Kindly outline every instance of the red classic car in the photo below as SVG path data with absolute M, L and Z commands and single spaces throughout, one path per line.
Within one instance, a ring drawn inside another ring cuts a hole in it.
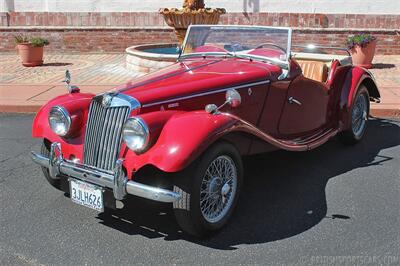
M 68 74 L 67 80 L 70 93 L 55 98 L 42 107 L 33 121 L 33 137 L 44 139 L 40 153 L 31 152 L 32 159 L 42 167 L 45 176 L 51 185 L 68 193 L 74 202 L 101 211 L 111 208 L 132 195 L 161 202 L 172 203 L 177 222 L 185 232 L 198 236 L 203 236 L 222 228 L 231 216 L 239 197 L 244 176 L 242 156 L 282 149 L 290 151 L 304 151 L 316 148 L 336 135 L 346 144 L 353 144 L 361 140 L 365 132 L 368 119 L 370 101 L 379 102 L 380 95 L 372 74 L 365 69 L 352 65 L 349 57 L 323 53 L 323 47 L 310 47 L 320 53 L 305 53 L 303 48 L 291 44 L 291 28 L 247 26 L 222 26 L 196 25 L 189 28 L 177 62 L 166 68 L 99 95 L 81 93 L 78 87 L 70 86 Z M 328 52 L 335 49 L 327 47 Z

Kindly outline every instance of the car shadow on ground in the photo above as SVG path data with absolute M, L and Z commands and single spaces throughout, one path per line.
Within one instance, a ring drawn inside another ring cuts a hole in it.
M 97 216 L 102 224 L 131 235 L 139 234 L 149 238 L 157 238 L 162 237 L 166 240 L 170 241 L 182 239 L 212 248 L 225 250 L 236 249 L 236 245 L 245 244 L 265 243 L 294 236 L 307 230 L 319 223 L 323 219 L 352 219 L 345 213 L 327 213 L 327 207 L 325 189 L 327 182 L 332 178 L 354 169 L 367 166 L 383 164 L 392 158 L 379 155 L 380 150 L 400 145 L 400 127 L 391 121 L 385 120 L 371 120 L 364 141 L 354 146 L 349 147 L 342 145 L 336 138 L 318 149 L 306 152 L 292 152 L 280 151 L 247 157 L 244 161 L 245 169 L 245 182 L 238 206 L 229 224 L 215 236 L 203 240 L 195 239 L 181 232 L 174 218 L 171 206 L 152 202 L 140 199 L 135 199 L 129 202 L 128 207 Z

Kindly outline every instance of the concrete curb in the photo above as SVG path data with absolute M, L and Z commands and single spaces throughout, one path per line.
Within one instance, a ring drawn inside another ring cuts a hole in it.
M 400 108 L 396 109 L 372 109 L 371 107 L 370 115 L 377 118 L 400 118 Z
M 0 113 L 35 113 L 40 109 L 41 105 L 4 105 L 0 105 Z
M 0 105 L 0 113 L 35 113 L 40 109 L 41 105 Z M 372 106 L 374 107 L 371 107 L 370 115 L 373 117 L 380 118 L 400 118 L 400 108 L 395 109 L 383 108 L 373 108 L 376 106 Z

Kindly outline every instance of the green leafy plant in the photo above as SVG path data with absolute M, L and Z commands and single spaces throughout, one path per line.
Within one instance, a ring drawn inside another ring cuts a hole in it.
M 15 43 L 17 44 L 28 43 L 32 45 L 34 47 L 42 47 L 49 44 L 49 41 L 46 39 L 39 37 L 34 37 L 30 38 L 26 36 L 22 35 L 16 35 L 15 37 L 14 35 Z
M 39 37 L 34 37 L 32 38 L 31 38 L 29 42 L 32 46 L 37 47 L 42 47 L 46 45 L 49 45 L 49 41 L 46 39 Z
M 29 42 L 29 38 L 27 36 L 21 35 L 16 35 L 14 36 L 15 42 L 16 44 L 27 43 Z
M 184 0 L 183 3 L 183 8 L 194 9 L 201 9 L 205 7 L 204 2 L 204 0 Z
M 356 46 L 365 47 L 370 43 L 375 40 L 377 38 L 369 34 L 358 34 L 353 36 L 348 37 L 346 43 L 349 50 L 353 49 Z

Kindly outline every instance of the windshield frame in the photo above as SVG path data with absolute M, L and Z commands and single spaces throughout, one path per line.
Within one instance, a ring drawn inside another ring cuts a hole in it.
M 279 65 L 281 67 L 288 68 L 291 55 L 292 31 L 292 29 L 288 27 L 278 27 L 264 26 L 242 25 L 227 25 L 200 24 L 196 25 L 189 25 L 186 35 L 182 44 L 178 58 L 178 61 L 188 58 L 197 57 L 216 56 L 227 57 L 231 57 L 246 58 L 263 61 Z M 245 54 L 228 52 L 207 52 L 193 53 L 183 54 L 183 50 L 184 51 L 188 41 L 188 37 L 192 28 L 199 28 L 202 27 L 230 28 L 232 29 L 236 28 L 241 29 L 274 29 L 287 30 L 288 32 L 287 48 L 286 55 L 286 60 L 280 60 L 275 58 L 267 57 L 257 55 Z

